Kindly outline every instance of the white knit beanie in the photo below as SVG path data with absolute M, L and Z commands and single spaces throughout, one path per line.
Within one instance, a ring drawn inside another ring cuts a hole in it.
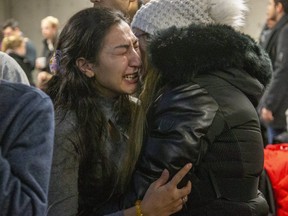
M 225 24 L 233 27 L 238 28 L 244 25 L 244 20 L 245 14 L 248 10 L 245 4 L 245 0 L 152 0 L 144 5 L 138 10 L 133 19 L 131 25 L 132 28 L 137 28 L 152 35 L 154 35 L 156 31 L 174 26 L 181 27 L 189 26 L 191 24 Z

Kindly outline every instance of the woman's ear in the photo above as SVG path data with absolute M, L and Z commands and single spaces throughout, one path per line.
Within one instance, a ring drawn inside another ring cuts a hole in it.
M 86 76 L 90 78 L 95 76 L 95 72 L 93 70 L 93 64 L 88 62 L 85 58 L 81 57 L 76 60 L 76 64 L 80 71 L 84 73 Z

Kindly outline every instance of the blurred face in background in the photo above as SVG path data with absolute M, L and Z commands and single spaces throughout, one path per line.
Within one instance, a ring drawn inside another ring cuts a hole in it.
M 42 34 L 45 39 L 53 39 L 57 33 L 57 29 L 55 25 L 54 27 L 51 23 L 47 22 L 42 22 L 41 25 L 41 30 Z
M 269 21 L 269 19 L 272 20 L 276 20 L 277 15 L 276 10 L 276 8 L 274 0 L 269 0 L 267 7 L 267 17 Z
M 282 18 L 285 13 L 283 5 L 281 2 L 276 1 L 277 3 L 276 2 L 275 4 L 275 0 L 269 0 L 267 7 L 267 20 L 269 20 L 277 22 Z
M 14 28 L 14 29 L 11 27 L 6 27 L 3 31 L 3 33 L 4 37 L 13 36 L 11 35 L 16 36 L 20 36 L 21 34 L 21 32 L 19 28 Z

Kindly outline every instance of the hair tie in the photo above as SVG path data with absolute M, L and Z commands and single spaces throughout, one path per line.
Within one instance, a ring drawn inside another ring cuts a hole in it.
M 54 53 L 50 60 L 49 64 L 50 70 L 52 74 L 56 74 L 57 71 L 62 72 L 60 67 L 61 57 L 62 59 L 62 54 L 61 50 L 59 50 L 57 49 Z

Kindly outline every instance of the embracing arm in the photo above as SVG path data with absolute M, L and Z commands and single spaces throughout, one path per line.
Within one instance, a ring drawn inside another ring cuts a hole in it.
M 204 89 L 203 89 L 196 84 L 194 85 L 185 85 L 164 95 L 157 104 L 150 120 L 148 137 L 145 143 L 143 143 L 143 151 L 139 166 L 142 167 L 142 161 L 145 165 L 149 163 L 155 173 L 159 174 L 160 169 L 167 168 L 172 175 L 172 176 L 185 164 L 189 162 L 193 164 L 194 168 L 197 167 L 207 149 L 206 141 L 202 139 L 205 137 L 218 109 L 218 105 Z
M 192 164 L 190 163 L 184 166 L 169 182 L 167 182 L 169 178 L 169 172 L 165 169 L 159 179 L 152 183 L 146 192 L 143 200 L 139 203 L 138 207 L 138 211 L 140 210 L 143 215 L 148 216 L 167 216 L 177 212 L 181 210 L 183 206 L 183 198 L 188 196 L 191 191 L 191 182 L 189 181 L 186 186 L 180 189 L 176 187 L 186 174 L 191 170 Z M 136 206 L 114 213 L 105 215 L 106 216 L 135 216 L 137 211 Z
M 183 201 L 183 198 L 188 196 L 191 191 L 191 183 L 189 180 L 186 185 L 179 190 L 177 186 L 184 177 L 190 170 L 192 168 L 192 164 L 188 163 L 167 183 L 169 176 L 169 172 L 166 170 L 163 171 L 161 177 L 150 185 L 150 186 L 146 192 L 142 201 L 140 205 L 142 215 L 153 216 L 165 216 L 170 215 L 179 211 L 183 208 L 183 204 L 188 200 Z M 125 216 L 134 216 L 136 211 L 135 206 L 123 212 Z

